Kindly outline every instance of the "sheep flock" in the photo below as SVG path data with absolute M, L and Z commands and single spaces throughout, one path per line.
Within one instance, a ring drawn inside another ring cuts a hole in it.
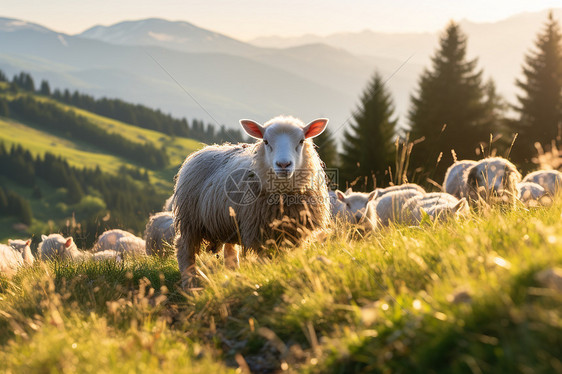
M 434 224 L 448 220 L 460 220 L 485 207 L 500 204 L 510 207 L 519 205 L 528 208 L 550 205 L 562 192 L 562 173 L 554 170 L 538 170 L 523 177 L 512 162 L 500 157 L 457 161 L 448 168 L 440 192 L 430 192 L 413 183 L 385 187 L 366 192 L 330 190 L 323 166 L 312 140 L 326 129 L 328 119 L 318 119 L 306 124 L 295 118 L 280 116 L 272 119 L 262 125 L 249 119 L 239 121 L 245 132 L 257 141 L 252 144 L 234 144 L 210 145 L 188 156 L 176 175 L 174 193 L 164 202 L 162 211 L 148 217 L 144 239 L 124 230 L 114 229 L 102 233 L 91 250 L 79 250 L 71 237 L 66 238 L 59 234 L 43 235 L 36 256 L 37 260 L 97 261 L 104 260 L 122 261 L 139 256 L 177 257 L 183 287 L 189 289 L 197 279 L 196 256 L 203 249 L 213 252 L 223 249 L 225 266 L 238 268 L 240 250 L 252 250 L 258 253 L 269 246 L 292 247 L 318 238 L 324 233 L 344 223 L 356 228 L 363 235 L 395 225 L 418 225 L 427 222 Z M 0 244 L 0 272 L 10 278 L 20 267 L 33 265 L 34 259 L 30 247 L 30 240 L 10 240 L 8 244 Z

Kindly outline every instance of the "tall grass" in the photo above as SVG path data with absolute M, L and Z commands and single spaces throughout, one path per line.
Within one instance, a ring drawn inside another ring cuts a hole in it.
M 251 253 L 241 260 L 240 271 L 230 271 L 211 253 L 199 256 L 202 288 L 185 295 L 179 288 L 179 273 L 175 260 L 143 259 L 122 263 L 47 263 L 21 270 L 14 279 L 0 282 L 0 360 L 8 372 L 100 372 L 147 371 L 208 373 L 234 371 L 269 372 L 283 370 L 314 373 L 383 372 L 472 372 L 554 372 L 562 370 L 562 293 L 539 282 L 535 275 L 542 270 L 562 265 L 562 202 L 548 208 L 481 211 L 465 221 L 415 227 L 395 226 L 359 239 L 350 228 L 339 224 L 328 239 L 288 251 L 272 251 L 268 257 Z

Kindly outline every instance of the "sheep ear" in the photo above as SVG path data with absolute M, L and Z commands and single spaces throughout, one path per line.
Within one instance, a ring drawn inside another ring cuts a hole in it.
M 311 138 L 313 138 L 319 135 L 325 130 L 328 123 L 328 119 L 321 118 L 313 121 L 306 125 L 303 129 L 304 134 L 306 139 Z
M 348 195 L 348 194 L 353 192 L 352 187 L 349 187 L 345 192 L 346 195 Z
M 44 235 L 41 235 L 42 242 L 43 241 L 47 239 L 47 236 L 43 234 Z
M 368 201 L 370 201 L 374 199 L 376 199 L 378 192 L 379 191 L 375 190 L 371 192 L 370 192 L 368 196 Z
M 29 246 L 31 243 L 31 239 L 28 239 L 25 243 L 26 246 Z
M 257 139 L 263 139 L 263 135 L 265 130 L 263 126 L 254 121 L 245 119 L 243 119 L 239 121 L 245 132 L 250 136 Z
M 336 190 L 335 193 L 338 199 L 339 200 L 343 202 L 345 201 L 345 196 L 343 192 L 339 190 Z
M 8 244 L 11 245 L 12 245 L 13 241 L 12 239 L 8 239 Z
M 453 212 L 458 212 L 464 209 L 468 206 L 468 202 L 467 202 L 466 198 L 462 197 L 464 198 L 460 199 L 458 203 L 457 202 L 453 208 Z
M 71 237 L 67 238 L 66 237 L 65 247 L 68 248 L 73 244 L 73 238 Z

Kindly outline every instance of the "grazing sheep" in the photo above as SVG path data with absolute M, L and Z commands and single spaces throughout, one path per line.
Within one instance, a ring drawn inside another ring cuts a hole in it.
M 16 274 L 17 270 L 21 267 L 27 265 L 31 265 L 33 262 L 33 257 L 29 245 L 31 240 L 24 241 L 22 240 L 9 240 L 9 245 L 0 244 L 0 274 L 9 278 Z
M 39 245 L 38 250 L 38 256 L 43 260 L 74 260 L 72 261 L 80 260 L 85 258 L 85 254 L 79 250 L 74 242 L 72 237 L 65 238 L 59 234 L 51 234 L 48 236 L 42 235 L 42 241 Z
M 447 170 L 442 187 L 445 192 L 454 196 L 459 199 L 463 197 L 468 197 L 468 191 L 466 179 L 467 175 L 466 171 L 473 166 L 477 164 L 477 162 L 472 160 L 463 160 L 453 163 Z
M 419 224 L 423 217 L 424 213 L 427 214 L 432 221 L 444 221 L 450 218 L 455 218 L 468 215 L 470 211 L 466 198 L 457 199 L 456 197 L 447 193 L 441 193 L 437 192 L 415 196 L 407 200 L 402 209 L 402 219 L 404 223 L 413 224 Z
M 175 219 L 177 257 L 184 287 L 188 287 L 195 272 L 195 258 L 204 240 L 219 244 L 229 244 L 225 250 L 225 262 L 237 266 L 235 243 L 256 251 L 268 243 L 298 245 L 317 229 L 325 229 L 329 223 L 330 217 L 329 196 L 321 161 L 310 139 L 322 133 L 326 127 L 328 119 L 317 119 L 305 126 L 300 120 L 292 117 L 276 117 L 262 125 L 250 120 L 240 120 L 241 124 L 247 134 L 259 140 L 256 144 L 212 145 L 190 155 L 183 164 L 177 175 L 173 203 L 173 212 Z
M 113 229 L 104 232 L 98 239 L 93 248 L 94 253 L 109 250 L 113 250 L 125 257 L 130 257 L 146 255 L 146 248 L 145 241 L 126 231 L 118 229 Z
M 24 265 L 32 265 L 34 262 L 34 257 L 31 251 L 30 245 L 31 243 L 31 239 L 24 240 L 14 239 L 16 240 L 9 239 L 8 242 L 9 246 L 21 253 Z
M 174 228 L 174 219 L 171 212 L 159 212 L 150 217 L 145 229 L 146 245 L 146 255 L 156 255 L 160 257 L 166 257 L 169 253 L 169 245 L 173 245 L 173 241 L 175 233 Z
M 518 198 L 524 205 L 528 207 L 545 206 L 549 205 L 553 202 L 552 197 L 542 186 L 536 183 L 532 182 L 526 182 L 524 181 L 517 184 Z
M 525 176 L 522 181 L 525 182 L 531 182 L 536 183 L 543 187 L 546 191 L 546 192 L 552 196 L 555 196 L 562 191 L 562 173 L 556 170 L 540 170 L 531 173 Z
M 517 199 L 517 184 L 521 179 L 521 175 L 513 164 L 506 159 L 499 157 L 491 157 L 479 161 L 473 166 L 466 170 L 467 175 L 466 179 L 467 183 L 468 196 L 471 201 L 483 201 L 488 204 L 503 203 L 509 203 L 514 204 Z
M 406 183 L 406 184 L 390 186 L 385 188 L 379 188 L 375 190 L 376 193 L 374 197 L 376 199 L 380 198 L 387 194 L 391 192 L 407 190 L 413 190 L 423 194 L 425 193 L 425 190 L 420 186 L 416 184 L 412 183 Z
M 396 190 L 385 194 L 381 197 L 369 202 L 369 205 L 373 204 L 374 211 L 376 215 L 378 223 L 384 226 L 388 226 L 391 222 L 396 223 L 403 223 L 402 214 L 402 209 L 407 200 L 415 196 L 423 196 L 423 193 L 415 189 L 406 189 L 402 190 Z
M 358 224 L 364 221 L 367 210 L 367 205 L 376 195 L 376 190 L 369 193 L 353 192 L 350 188 L 344 193 L 339 190 L 335 191 L 337 202 L 333 205 L 332 214 L 339 217 L 343 220 L 354 224 Z

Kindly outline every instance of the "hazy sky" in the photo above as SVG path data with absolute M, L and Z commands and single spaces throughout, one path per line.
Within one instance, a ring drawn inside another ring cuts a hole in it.
M 548 8 L 562 7 L 562 0 L 473 0 L 469 1 L 447 0 L 354 0 L 350 1 L 336 0 L 186 0 L 118 0 L 0 0 L 0 16 L 18 18 L 38 23 L 60 32 L 75 34 L 97 24 L 109 25 L 120 21 L 153 17 L 187 21 L 199 26 L 226 34 L 239 39 L 246 40 L 261 36 L 275 35 L 294 36 L 309 33 L 324 35 L 336 32 L 368 29 L 386 32 L 436 31 L 442 29 L 448 20 L 454 19 L 459 21 L 464 18 L 477 22 L 495 21 L 520 12 L 541 10 Z

